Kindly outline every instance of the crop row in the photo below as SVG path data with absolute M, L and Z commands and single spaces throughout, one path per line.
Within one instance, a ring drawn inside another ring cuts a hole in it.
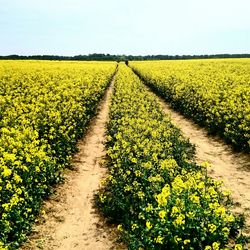
M 240 242 L 242 238 L 239 232 L 240 224 L 240 219 L 232 214 L 229 210 L 229 192 L 221 188 L 221 182 L 212 180 L 207 174 L 208 162 L 201 166 L 194 164 L 194 148 L 182 135 L 179 129 L 172 124 L 169 117 L 163 112 L 155 96 L 149 93 L 136 75 L 126 65 L 121 65 L 115 78 L 114 93 L 110 110 L 110 120 L 108 124 L 107 147 L 108 160 L 106 164 L 109 170 L 109 174 L 103 181 L 103 187 L 99 194 L 99 204 L 104 214 L 119 224 L 118 228 L 128 245 L 129 249 L 204 249 L 208 250 L 229 249 L 242 249 Z
M 39 212 L 42 200 L 50 191 L 51 185 L 60 180 L 62 168 L 69 164 L 70 155 L 76 150 L 76 142 L 83 134 L 88 122 L 95 112 L 96 107 L 115 70 L 116 63 L 81 63 L 43 62 L 35 61 L 23 62 L 3 61 L 0 65 L 0 249 L 15 249 L 24 239 L 26 234 L 30 229 L 30 225 Z
M 222 136 L 225 140 L 233 145 L 238 149 L 250 152 L 250 80 L 250 59 L 226 59 L 224 60 L 203 60 L 181 61 L 165 61 L 143 62 L 134 62 L 130 63 L 135 72 L 154 90 L 165 99 L 170 102 L 173 107 L 188 117 L 192 118 L 198 123 L 208 128 L 209 132 L 216 133 Z

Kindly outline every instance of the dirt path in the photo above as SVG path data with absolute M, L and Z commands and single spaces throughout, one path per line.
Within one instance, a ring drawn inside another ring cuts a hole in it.
M 169 114 L 173 123 L 182 130 L 185 137 L 189 138 L 190 142 L 196 146 L 196 162 L 201 163 L 207 160 L 211 165 L 208 174 L 215 179 L 223 180 L 225 187 L 231 190 L 233 202 L 235 203 L 234 211 L 237 213 L 244 213 L 246 220 L 246 226 L 243 233 L 250 236 L 250 154 L 236 152 L 220 138 L 217 136 L 208 135 L 207 130 L 201 127 L 174 110 L 160 97 L 153 93 L 151 89 L 145 84 L 149 92 L 156 96 L 160 102 L 164 111 Z M 246 246 L 250 249 L 250 243 Z
M 226 187 L 232 191 L 232 197 L 237 206 L 236 212 L 243 212 L 246 216 L 246 221 L 247 227 L 244 233 L 250 234 L 250 155 L 248 154 L 234 152 L 230 146 L 225 144 L 222 139 L 215 136 L 208 135 L 206 129 L 200 127 L 196 124 L 171 108 L 163 99 L 159 98 L 165 112 L 171 116 L 173 123 L 181 129 L 185 137 L 190 139 L 190 142 L 196 146 L 196 162 L 199 163 L 207 161 L 213 166 L 209 170 L 209 175 L 216 179 L 223 180 Z
M 105 141 L 105 127 L 108 120 L 108 107 L 111 97 L 113 86 L 112 83 L 100 104 L 97 117 L 92 120 L 84 140 L 79 142 L 79 153 L 76 154 L 73 160 L 74 170 L 66 174 L 66 179 L 64 184 L 58 186 L 56 190 L 56 194 L 51 197 L 45 204 L 44 208 L 47 214 L 42 219 L 34 228 L 33 232 L 23 250 L 31 249 L 68 250 L 75 249 L 80 250 L 117 249 L 116 237 L 112 234 L 115 231 L 113 227 L 107 227 L 96 211 L 93 207 L 93 197 L 100 184 L 100 180 L 105 173 L 105 168 L 102 168 L 99 163 L 105 155 L 105 150 L 103 142 Z

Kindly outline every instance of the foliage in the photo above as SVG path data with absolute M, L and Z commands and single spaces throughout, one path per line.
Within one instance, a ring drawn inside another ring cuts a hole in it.
M 62 168 L 69 164 L 70 155 L 76 151 L 76 142 L 82 135 L 95 111 L 97 105 L 115 70 L 116 63 L 109 63 L 43 62 L 39 61 L 25 62 L 1 61 L 0 66 L 0 193 L 0 249 L 14 249 L 25 239 L 25 234 L 29 231 L 31 223 L 39 211 L 42 200 L 50 191 L 51 185 L 57 182 L 60 178 Z
M 221 182 L 215 181 L 207 176 L 208 162 L 199 167 L 193 162 L 194 148 L 182 135 L 179 129 L 175 127 L 161 109 L 159 103 L 153 95 L 148 92 L 137 76 L 125 65 L 121 65 L 115 78 L 115 86 L 110 113 L 110 120 L 108 125 L 107 146 L 108 157 L 107 164 L 110 173 L 103 181 L 103 188 L 99 194 L 99 204 L 104 214 L 119 223 L 118 228 L 121 232 L 130 249 L 227 249 L 231 248 L 242 249 L 239 218 L 234 216 L 230 211 L 228 207 L 229 192 L 222 189 Z
M 148 85 L 164 98 L 171 103 L 173 107 L 184 114 L 185 116 L 193 118 L 196 122 L 207 127 L 210 132 L 219 134 L 238 149 L 250 152 L 250 80 L 250 59 L 226 59 L 224 60 L 207 60 L 179 61 L 132 62 L 130 64 L 133 68 L 145 81 Z

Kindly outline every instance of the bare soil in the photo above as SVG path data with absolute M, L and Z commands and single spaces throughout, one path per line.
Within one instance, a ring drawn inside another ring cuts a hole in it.
M 217 136 L 208 135 L 207 130 L 199 126 L 179 113 L 173 110 L 163 99 L 159 98 L 164 111 L 169 114 L 173 123 L 182 130 L 185 137 L 189 138 L 190 142 L 196 146 L 196 163 L 201 163 L 207 161 L 211 164 L 211 168 L 209 168 L 208 174 L 215 179 L 223 180 L 225 187 L 231 190 L 232 194 L 232 199 L 236 206 L 233 210 L 238 213 L 244 213 L 246 218 L 246 228 L 244 231 L 245 234 L 250 235 L 250 154 L 236 152 L 220 138 Z
M 84 138 L 78 145 L 79 151 L 73 158 L 73 170 L 69 170 L 65 175 L 65 182 L 56 188 L 56 193 L 49 198 L 45 203 L 43 207 L 47 215 L 40 216 L 27 242 L 21 249 L 26 250 L 28 249 L 69 250 L 73 249 L 78 250 L 93 250 L 120 249 L 124 248 L 116 242 L 117 238 L 115 226 L 107 225 L 104 220 L 98 213 L 94 207 L 94 196 L 99 187 L 100 181 L 107 171 L 102 167 L 100 163 L 105 156 L 105 129 L 108 118 L 109 103 L 111 98 L 112 88 L 112 83 L 100 104 L 98 114 L 90 123 L 88 131 Z

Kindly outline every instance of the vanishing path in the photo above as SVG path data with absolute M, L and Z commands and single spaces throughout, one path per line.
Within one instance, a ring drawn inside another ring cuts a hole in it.
M 73 158 L 73 165 L 74 169 L 65 174 L 65 180 L 64 184 L 60 185 L 56 188 L 56 192 L 45 204 L 44 208 L 47 214 L 38 225 L 34 226 L 34 230 L 28 241 L 22 249 L 70 250 L 72 249 L 79 250 L 96 250 L 117 249 L 117 243 L 115 243 L 116 238 L 113 234 L 114 228 L 106 226 L 104 221 L 99 216 L 95 208 L 93 208 L 94 202 L 94 195 L 99 187 L 100 179 L 105 175 L 105 168 L 100 166 L 100 162 L 105 155 L 105 147 L 104 145 L 106 124 L 108 120 L 108 116 L 109 104 L 111 97 L 113 86 L 112 82 L 99 106 L 98 114 L 90 123 L 88 131 L 84 138 L 78 145 L 79 151 Z
M 223 180 L 225 187 L 232 191 L 232 197 L 237 206 L 235 210 L 237 212 L 244 213 L 246 216 L 246 224 L 247 226 L 245 232 L 250 235 L 250 155 L 248 154 L 234 152 L 231 147 L 225 144 L 222 139 L 215 136 L 208 135 L 207 130 L 199 126 L 179 113 L 173 110 L 162 98 L 158 97 L 165 112 L 170 115 L 172 122 L 181 129 L 185 137 L 189 138 L 190 142 L 196 146 L 196 162 L 199 163 L 207 161 L 213 166 L 209 169 L 209 175 L 215 179 Z

